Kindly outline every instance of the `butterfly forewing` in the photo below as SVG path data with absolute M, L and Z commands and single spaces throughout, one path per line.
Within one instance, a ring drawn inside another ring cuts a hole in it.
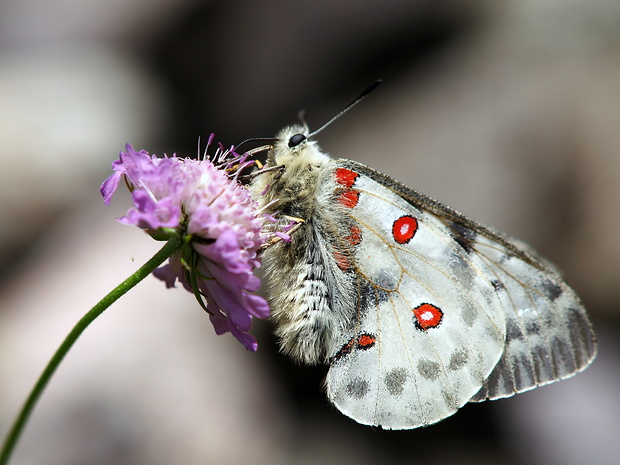
M 413 206 L 367 176 L 358 176 L 353 187 L 359 198 L 349 211 L 349 215 L 360 230 L 362 239 L 354 255 L 355 271 L 367 298 L 359 301 L 357 325 L 340 340 L 344 347 L 361 334 L 371 334 L 377 339 L 373 348 L 364 347 L 335 358 L 327 378 L 328 395 L 340 409 L 360 422 L 392 429 L 411 428 L 436 422 L 452 414 L 478 392 L 503 353 L 505 334 L 505 319 L 501 301 L 490 278 L 486 263 L 476 255 L 470 255 L 452 239 L 450 229 L 436 217 Z

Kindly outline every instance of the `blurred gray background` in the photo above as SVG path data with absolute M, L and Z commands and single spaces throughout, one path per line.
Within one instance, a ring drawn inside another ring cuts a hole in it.
M 600 355 L 591 368 L 575 378 L 502 401 L 469 406 L 432 428 L 389 433 L 356 424 L 330 407 L 320 387 L 325 369 L 297 367 L 279 355 L 268 322 L 254 324 L 260 352 L 249 353 L 229 335 L 216 337 L 206 316 L 186 291 L 169 289 L 149 278 L 96 321 L 65 360 L 41 400 L 14 456 L 13 465 L 146 464 L 362 464 L 615 464 L 620 453 L 619 283 L 620 232 L 620 3 L 616 0 L 325 1 L 71 0 L 1 0 L 0 5 L 0 196 L 0 432 L 4 432 L 47 360 L 75 322 L 92 305 L 154 253 L 159 245 L 138 230 L 114 222 L 130 205 L 124 192 L 106 209 L 97 190 L 126 141 L 154 153 L 196 154 L 199 136 L 204 141 L 211 131 L 227 146 L 249 137 L 269 137 L 307 108 L 310 127 L 318 128 L 376 78 L 386 83 L 359 106 L 320 135 L 322 147 L 333 155 L 361 161 L 480 220 L 529 242 L 564 269 L 591 312 L 600 337 Z

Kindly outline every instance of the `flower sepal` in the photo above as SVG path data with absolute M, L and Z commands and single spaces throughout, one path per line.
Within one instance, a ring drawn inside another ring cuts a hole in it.
M 160 227 L 155 229 L 145 229 L 144 231 L 151 236 L 154 240 L 161 241 L 168 241 L 171 239 L 176 239 L 181 240 L 181 236 L 178 230 L 175 228 Z

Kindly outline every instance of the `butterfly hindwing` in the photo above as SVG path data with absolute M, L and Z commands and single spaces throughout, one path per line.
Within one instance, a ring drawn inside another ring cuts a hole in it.
M 342 334 L 327 377 L 328 396 L 339 409 L 359 422 L 391 429 L 410 428 L 430 424 L 449 416 L 468 401 L 503 397 L 563 378 L 586 367 L 595 352 L 593 333 L 580 300 L 556 272 L 519 244 L 490 231 L 444 206 L 361 164 L 347 160 L 337 160 L 334 174 L 340 186 L 339 200 L 346 208 L 355 232 L 356 244 L 352 258 L 359 296 L 351 327 Z
M 554 266 L 537 258 L 534 263 L 509 254 L 486 237 L 481 237 L 476 243 L 476 252 L 486 260 L 497 265 L 490 267 L 503 302 L 507 324 L 507 338 L 504 354 L 483 388 L 471 401 L 502 398 L 568 377 L 588 366 L 596 354 L 596 343 L 593 330 L 581 301 L 573 290 L 568 286 Z M 530 257 L 537 257 L 534 252 L 521 243 L 520 247 Z

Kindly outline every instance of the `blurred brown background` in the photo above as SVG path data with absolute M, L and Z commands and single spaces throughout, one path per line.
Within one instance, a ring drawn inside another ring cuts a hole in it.
M 216 337 L 207 318 L 186 291 L 168 291 L 153 278 L 141 284 L 88 329 L 63 364 L 39 403 L 14 456 L 13 465 L 144 464 L 360 464 L 613 464 L 620 454 L 619 278 L 620 232 L 620 3 L 616 0 L 486 0 L 452 1 L 396 0 L 345 2 L 316 1 L 81 0 L 0 1 L 0 143 L 2 148 L 0 246 L 0 425 L 2 435 L 47 360 L 75 322 L 94 303 L 154 253 L 159 246 L 141 232 L 114 222 L 128 207 L 128 195 L 119 195 L 111 208 L 103 207 L 97 188 L 110 172 L 110 164 L 127 141 L 155 153 L 196 154 L 198 139 L 212 132 L 227 146 L 249 137 L 271 136 L 306 108 L 311 128 L 317 128 L 378 77 L 386 84 L 320 136 L 322 147 L 333 155 L 360 160 L 476 218 L 529 242 L 564 269 L 589 308 L 600 336 L 600 354 L 592 367 L 575 378 L 502 401 L 466 406 L 458 414 L 433 427 L 405 432 L 382 432 L 355 423 L 328 406 L 320 386 L 325 370 L 296 367 L 277 352 L 268 322 L 255 324 L 259 353 L 248 353 L 230 336 Z

